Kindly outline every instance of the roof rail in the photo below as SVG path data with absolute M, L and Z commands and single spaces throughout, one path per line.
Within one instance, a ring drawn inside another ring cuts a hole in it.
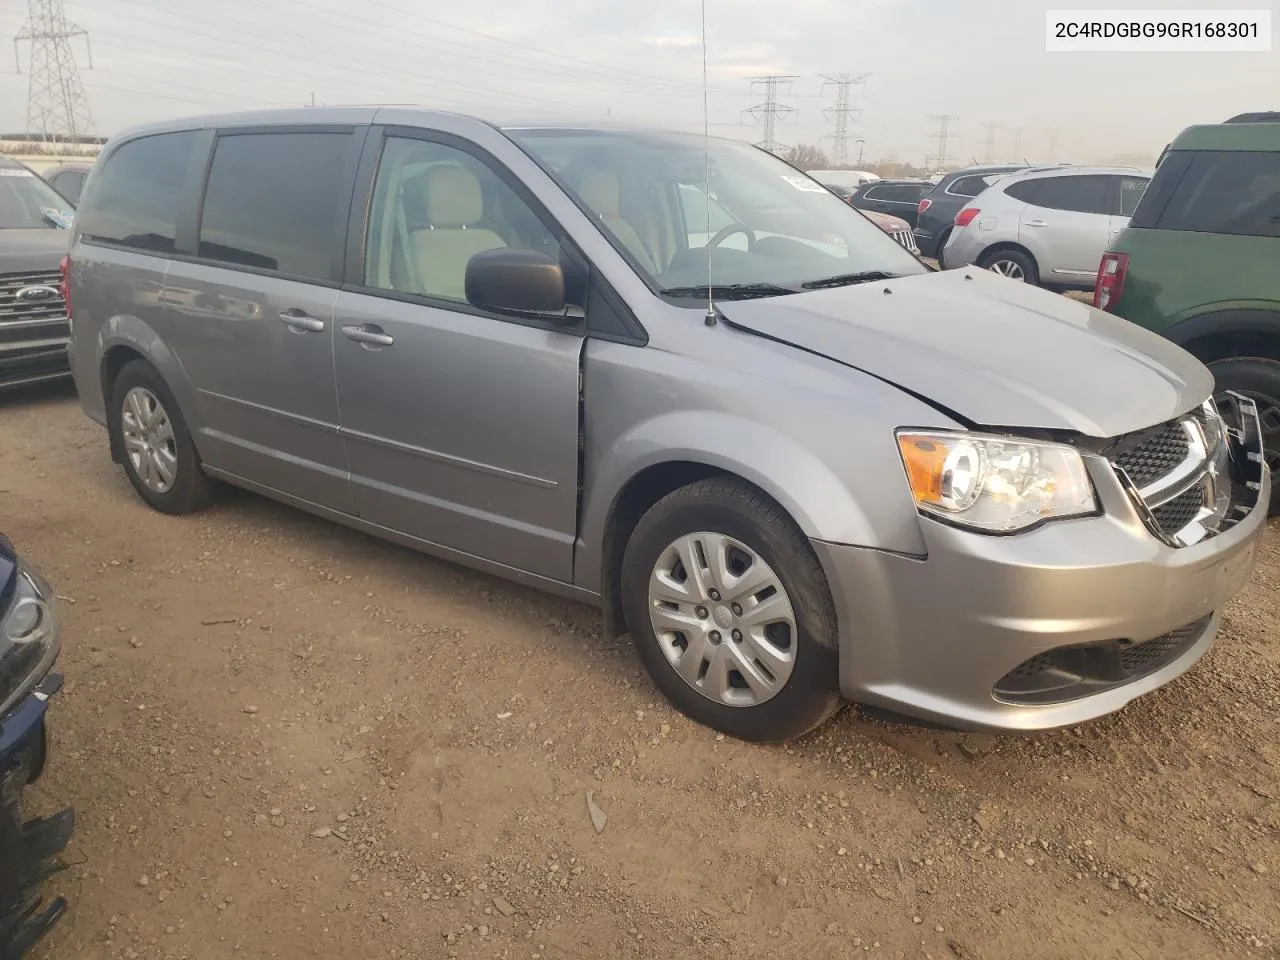
M 1228 123 L 1280 122 L 1280 112 L 1272 111 L 1266 111 L 1262 112 L 1251 112 L 1239 114 L 1224 122 Z

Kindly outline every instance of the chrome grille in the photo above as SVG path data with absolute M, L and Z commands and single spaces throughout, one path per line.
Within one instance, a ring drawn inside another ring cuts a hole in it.
M 894 240 L 913 253 L 919 254 L 919 249 L 913 232 L 908 230 L 891 234 Z
M 0 275 L 0 326 L 12 324 L 24 324 L 43 321 L 64 320 L 66 316 L 65 304 L 61 294 L 61 276 L 56 272 Z M 43 299 L 32 298 L 31 290 L 50 287 L 56 294 Z M 18 296 L 25 291 L 25 296 Z
M 1188 415 L 1120 440 L 1108 457 L 1150 530 L 1166 543 L 1176 547 L 1190 546 L 1220 532 L 1230 522 L 1232 480 L 1227 431 L 1212 399 Z

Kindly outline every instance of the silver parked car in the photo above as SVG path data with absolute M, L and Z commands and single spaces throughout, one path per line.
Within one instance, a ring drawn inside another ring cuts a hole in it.
M 421 550 L 603 607 L 610 632 L 629 632 L 653 681 L 688 716 L 744 739 L 796 737 L 831 716 L 844 697 L 970 728 L 1053 728 L 1105 714 L 1187 670 L 1211 646 L 1226 602 L 1249 578 L 1270 488 L 1251 402 L 1232 396 L 1215 405 L 1208 370 L 1170 342 L 1086 306 L 990 276 L 933 272 L 820 184 L 770 154 L 742 143 L 658 132 L 494 126 L 471 118 L 403 108 L 340 108 L 241 114 L 148 126 L 114 137 L 87 182 L 69 262 L 75 376 L 84 411 L 107 428 L 111 452 L 147 504 L 172 514 L 208 503 L 215 478 Z
M 1150 179 L 1150 172 L 1129 168 L 1101 167 L 1071 167 L 1016 173 L 1001 177 L 958 211 L 942 257 L 947 268 L 975 265 L 1028 283 L 1057 288 L 1093 289 L 1102 255 L 1110 242 L 1127 224 Z

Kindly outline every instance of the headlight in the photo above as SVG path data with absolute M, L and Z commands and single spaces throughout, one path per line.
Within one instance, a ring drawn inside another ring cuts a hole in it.
M 966 433 L 924 433 L 903 431 L 896 436 L 912 492 L 919 509 L 962 526 L 989 533 L 1007 533 L 1021 530 L 1046 520 L 1091 514 L 1098 511 L 1094 491 L 1081 457 L 1075 449 L 1065 445 Z
M 44 677 L 57 655 L 60 641 L 58 633 L 59 615 L 51 589 L 34 571 L 20 567 L 14 592 L 8 609 L 0 619 L 0 717 L 4 716 L 13 705 Z

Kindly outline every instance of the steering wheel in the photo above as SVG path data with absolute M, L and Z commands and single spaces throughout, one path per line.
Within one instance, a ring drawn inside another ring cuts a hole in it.
M 752 248 L 756 240 L 756 235 L 750 227 L 742 223 L 735 223 L 727 226 L 718 231 L 710 240 L 708 244 L 709 247 L 717 247 L 729 237 L 737 233 L 741 233 L 747 236 L 747 247 L 748 251 Z

